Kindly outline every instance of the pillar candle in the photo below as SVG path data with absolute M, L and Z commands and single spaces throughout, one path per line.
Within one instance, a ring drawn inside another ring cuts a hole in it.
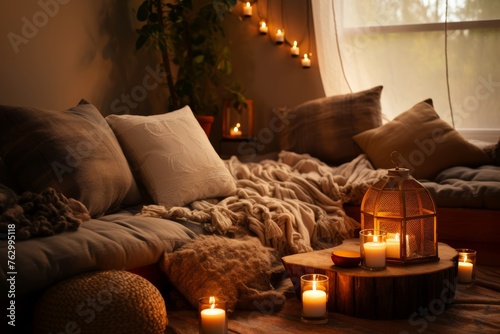
M 383 242 L 366 242 L 364 245 L 365 265 L 372 268 L 385 267 L 386 255 L 386 244 Z
M 252 7 L 250 2 L 246 2 L 246 3 L 243 8 L 244 17 L 245 16 L 249 17 L 252 16 Z
M 297 45 L 297 41 L 294 41 L 293 45 L 290 50 L 292 57 L 298 57 L 299 53 L 299 47 Z
M 278 44 L 282 44 L 284 41 L 284 32 L 280 29 L 278 29 L 275 36 L 275 42 Z
M 301 61 L 302 67 L 305 68 L 309 68 L 311 65 L 311 60 L 309 59 L 307 54 L 304 54 L 304 58 Z
M 225 319 L 226 313 L 223 309 L 217 308 L 208 308 L 201 311 L 201 328 L 203 334 L 221 334 L 225 333 L 225 327 L 226 321 Z
M 262 34 L 266 34 L 268 33 L 268 29 L 267 25 L 265 21 L 261 21 L 259 28 L 259 32 Z
M 303 310 L 303 315 L 307 317 L 323 317 L 326 313 L 326 292 L 321 290 L 307 290 L 303 292 L 302 298 Z
M 469 262 L 466 262 L 467 258 L 468 257 L 465 257 L 463 262 L 459 262 L 458 265 L 458 282 L 463 283 L 467 283 L 472 282 L 473 270 L 473 264 Z
M 394 238 L 388 238 L 386 241 L 386 253 L 387 257 L 395 258 L 399 259 L 400 257 L 400 244 L 399 233 L 396 233 Z

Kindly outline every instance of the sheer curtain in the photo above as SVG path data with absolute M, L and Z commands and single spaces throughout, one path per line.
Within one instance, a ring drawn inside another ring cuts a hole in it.
M 431 97 L 439 116 L 464 133 L 465 137 L 492 141 L 496 141 L 500 135 L 500 1 L 478 0 L 448 1 L 440 0 L 312 0 L 312 5 L 319 66 L 326 95 L 331 95 L 366 89 L 378 85 L 383 85 L 382 102 L 383 111 L 387 119 L 391 119 L 421 101 Z

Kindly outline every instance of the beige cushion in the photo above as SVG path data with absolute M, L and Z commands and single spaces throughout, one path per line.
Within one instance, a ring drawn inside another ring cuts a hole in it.
M 199 298 L 211 296 L 223 297 L 227 302 L 228 311 L 232 312 L 236 309 L 259 309 L 259 305 L 263 303 L 274 309 L 279 308 L 285 301 L 284 295 L 274 290 L 271 285 L 271 274 L 283 274 L 283 267 L 277 253 L 261 244 L 258 238 L 252 237 L 244 237 L 240 239 L 234 239 L 212 235 L 208 236 L 201 236 L 186 244 L 172 253 L 165 252 L 163 258 L 160 262 L 161 268 L 175 288 L 196 308 Z
M 378 86 L 371 89 L 355 93 L 327 97 L 309 101 L 295 107 L 285 112 L 283 117 L 284 129 L 280 134 L 280 149 L 300 153 L 307 153 L 331 165 L 338 165 L 350 161 L 363 152 L 352 140 L 352 136 L 369 129 L 380 126 L 382 122 L 380 99 L 383 86 Z
M 136 204 L 140 201 L 140 195 L 126 159 L 112 131 L 99 111 L 92 105 L 83 100 L 78 105 L 65 111 L 44 110 L 35 108 L 22 107 L 0 106 L 0 154 L 11 175 L 15 178 L 19 191 L 28 191 L 40 192 L 49 186 L 68 197 L 78 200 L 88 208 L 90 214 L 95 217 L 116 209 L 121 205 Z
M 393 151 L 397 151 L 402 155 L 399 159 L 399 165 L 410 169 L 412 176 L 418 179 L 427 179 L 432 180 L 440 171 L 453 166 L 467 166 L 472 167 L 490 163 L 488 156 L 479 148 L 468 142 L 455 130 L 438 116 L 432 105 L 432 100 L 427 100 L 417 104 L 410 109 L 404 112 L 388 123 L 378 128 L 369 130 L 357 135 L 353 138 L 367 155 L 375 168 L 392 168 L 396 167 L 391 161 L 390 156 Z
M 114 131 L 130 163 L 138 172 L 150 196 L 155 203 L 168 207 L 185 205 L 195 200 L 230 195 L 236 191 L 235 181 L 214 149 L 189 107 L 185 106 L 179 110 L 160 115 L 148 116 L 126 115 L 109 115 L 106 119 Z

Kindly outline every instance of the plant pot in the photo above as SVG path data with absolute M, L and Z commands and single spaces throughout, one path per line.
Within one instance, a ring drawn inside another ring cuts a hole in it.
M 212 125 L 214 121 L 214 116 L 196 115 L 196 118 L 208 137 L 210 136 L 210 133 Z

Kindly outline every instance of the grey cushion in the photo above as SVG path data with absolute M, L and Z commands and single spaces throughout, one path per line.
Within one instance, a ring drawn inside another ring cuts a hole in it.
M 112 131 L 103 117 L 94 106 L 83 100 L 76 106 L 64 111 L 56 111 L 25 107 L 0 106 L 0 155 L 19 188 L 20 191 L 41 191 L 50 186 L 67 197 L 77 199 L 87 207 L 91 215 L 95 217 L 117 208 L 122 204 L 132 204 L 140 202 L 140 195 L 126 159 Z
M 132 212 L 122 211 L 117 213 L 103 216 L 98 219 L 92 219 L 83 223 L 77 231 L 63 233 L 46 238 L 35 238 L 16 243 L 16 298 L 43 289 L 56 282 L 82 273 L 96 270 L 119 269 L 133 269 L 157 263 L 164 252 L 171 252 L 196 236 L 194 232 L 179 223 L 170 220 L 136 215 Z M 7 249 L 7 240 L 0 240 L 0 291 L 7 291 L 8 254 Z
M 295 107 L 285 112 L 283 116 L 284 129 L 280 134 L 280 149 L 300 153 L 307 153 L 331 165 L 338 165 L 349 161 L 363 152 L 352 139 L 353 136 L 366 130 L 382 126 L 382 117 L 380 99 L 383 86 L 378 86 L 371 89 L 355 93 L 327 97 L 309 101 Z

